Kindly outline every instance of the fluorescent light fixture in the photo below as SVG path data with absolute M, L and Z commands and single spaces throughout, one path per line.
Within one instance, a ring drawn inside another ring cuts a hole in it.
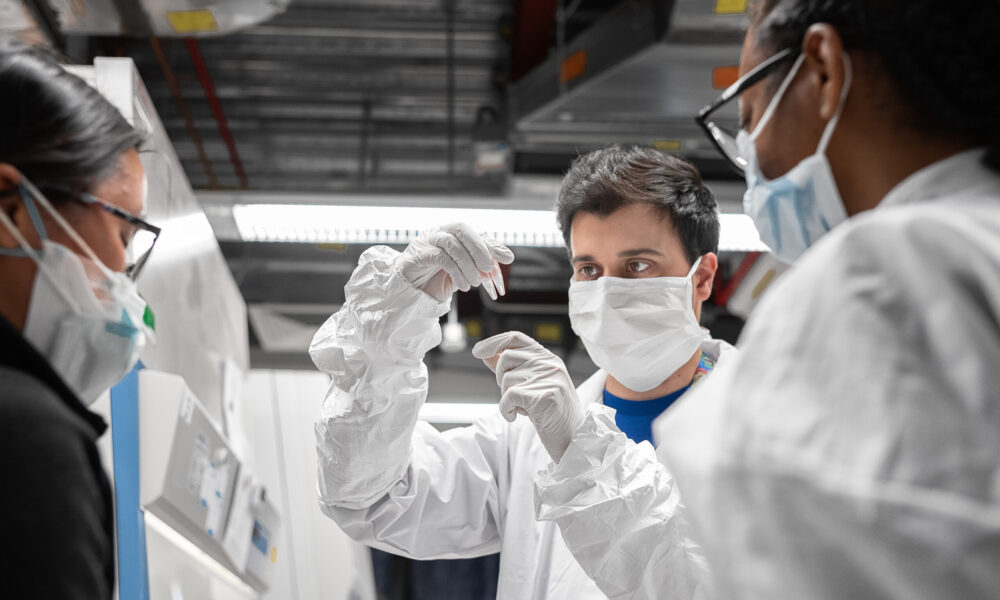
M 463 425 L 470 424 L 477 419 L 491 416 L 498 413 L 498 403 L 459 403 L 427 402 L 421 408 L 419 414 L 420 419 L 433 424 Z
M 233 208 L 233 216 L 242 240 L 252 242 L 407 244 L 422 231 L 445 223 L 462 222 L 502 243 L 512 246 L 559 247 L 564 245 L 562 234 L 558 229 L 554 213 L 549 210 L 530 210 L 459 208 L 281 204 L 235 204 Z M 767 247 L 762 243 L 751 219 L 745 215 L 722 214 L 720 249 L 724 251 L 767 251 Z

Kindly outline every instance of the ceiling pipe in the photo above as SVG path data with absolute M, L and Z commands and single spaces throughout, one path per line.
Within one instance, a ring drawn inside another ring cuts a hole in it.
M 561 0 L 515 0 L 514 12 L 513 38 L 511 44 L 511 52 L 510 81 L 517 82 L 540 64 L 547 58 L 553 38 L 557 4 L 561 4 Z
M 365 189 L 367 182 L 367 177 L 370 136 L 371 136 L 372 104 L 370 99 L 366 99 L 362 105 L 362 120 L 359 144 L 358 167 L 358 183 L 359 189 Z
M 566 46 L 567 42 L 566 37 L 566 26 L 569 20 L 578 9 L 583 0 L 572 0 L 571 4 L 565 6 L 563 1 L 559 0 L 557 5 L 556 14 L 557 36 L 557 54 L 561 66 L 567 60 Z M 567 80 L 560 76 L 559 81 L 560 94 L 564 94 L 566 90 Z
M 455 122 L 455 96 L 456 92 L 455 75 L 455 8 L 456 0 L 444 0 L 444 5 L 446 20 L 446 54 L 447 76 L 447 107 L 448 141 L 447 159 L 448 163 L 448 180 L 449 188 L 454 189 L 455 185 L 455 147 L 456 143 Z
M 220 189 L 220 185 L 211 163 L 207 157 L 201 137 L 194 123 L 193 115 L 182 95 L 178 81 L 164 54 L 160 41 L 156 36 L 151 36 L 149 42 L 155 56 L 157 60 L 177 110 L 184 122 L 187 133 L 195 147 L 199 161 L 202 166 L 209 181 L 210 189 Z
M 185 43 L 214 118 L 218 126 L 219 133 L 228 150 L 230 161 L 239 180 L 241 189 L 248 189 L 248 179 L 220 101 L 217 95 L 210 75 L 196 39 L 190 37 L 185 39 Z

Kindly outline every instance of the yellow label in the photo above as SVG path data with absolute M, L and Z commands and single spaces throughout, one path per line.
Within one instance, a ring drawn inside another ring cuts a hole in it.
M 716 0 L 715 9 L 715 14 L 741 14 L 747 12 L 747 0 Z
M 652 146 L 656 149 L 662 151 L 679 151 L 682 145 L 679 140 L 654 140 Z
M 482 326 L 481 322 L 474 320 L 470 320 L 465 323 L 466 332 L 468 336 L 474 338 L 478 338 L 482 337 Z
M 213 32 L 219 31 L 219 27 L 212 12 L 206 8 L 202 10 L 178 11 L 167 11 L 166 16 L 168 22 L 175 32 L 182 34 Z
M 539 341 L 559 342 L 562 338 L 562 330 L 560 324 L 548 323 L 541 323 L 535 326 L 534 338 Z
M 272 547 L 271 550 L 270 555 L 270 559 L 272 563 L 276 563 L 277 561 L 277 547 Z
M 316 246 L 322 250 L 330 250 L 343 252 L 347 250 L 347 245 L 342 243 L 321 243 Z

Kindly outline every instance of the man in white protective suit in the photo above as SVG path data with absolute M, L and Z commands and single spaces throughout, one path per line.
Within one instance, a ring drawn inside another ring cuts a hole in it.
M 569 245 L 574 272 L 570 293 L 570 320 L 600 370 L 575 390 L 561 360 L 525 335 L 510 332 L 479 343 L 472 352 L 495 370 L 501 389 L 500 415 L 442 433 L 416 418 L 427 394 L 427 370 L 421 359 L 442 340 L 439 318 L 448 312 L 452 293 L 482 284 L 492 291 L 496 264 L 513 262 L 511 251 L 462 225 L 449 225 L 422 234 L 401 253 L 380 245 L 366 251 L 346 288 L 346 304 L 318 330 L 309 351 L 316 365 L 334 379 L 316 425 L 321 509 L 355 540 L 389 552 L 418 559 L 465 558 L 501 552 L 498 599 L 582 599 L 619 597 L 617 588 L 593 582 L 573 557 L 555 523 L 535 520 L 534 478 L 553 462 L 557 467 L 575 431 L 583 426 L 603 431 L 603 439 L 576 445 L 571 485 L 587 488 L 616 485 L 625 477 L 670 485 L 648 442 L 652 421 L 732 349 L 698 327 L 701 305 L 710 296 L 717 263 L 719 225 L 716 202 L 693 166 L 679 159 L 651 150 L 613 147 L 578 158 L 564 180 L 557 204 L 557 217 Z M 697 598 L 704 567 L 699 550 L 687 541 L 678 511 L 660 512 L 674 552 L 657 566 L 673 573 L 664 598 Z M 641 442 L 631 455 L 646 459 L 622 464 L 623 448 Z M 594 468 L 586 472 L 578 466 L 588 452 Z M 629 498 L 640 505 L 657 498 Z M 576 535 L 573 542 L 586 544 L 586 535 Z

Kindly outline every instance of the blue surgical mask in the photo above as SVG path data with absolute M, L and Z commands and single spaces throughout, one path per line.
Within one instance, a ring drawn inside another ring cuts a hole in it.
M 849 58 L 845 53 L 845 80 L 838 109 L 827 125 L 815 153 L 797 164 L 785 174 L 770 181 L 760 172 L 755 141 L 770 120 L 785 93 L 804 61 L 804 55 L 800 55 L 775 95 L 752 134 L 741 129 L 736 140 L 740 153 L 749 161 L 745 172 L 748 188 L 744 196 L 744 211 L 753 219 L 762 239 L 782 261 L 793 262 L 821 237 L 848 218 L 825 153 L 842 111 L 851 83 L 851 66 Z

